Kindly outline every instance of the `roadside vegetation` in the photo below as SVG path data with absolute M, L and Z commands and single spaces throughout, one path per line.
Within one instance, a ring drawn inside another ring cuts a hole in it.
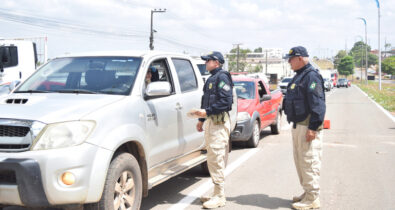
M 394 115 L 395 115 L 395 84 L 382 83 L 382 91 L 379 91 L 379 85 L 377 81 L 369 81 L 367 85 L 366 84 L 354 83 L 356 85 L 362 89 L 370 97 L 383 107 Z

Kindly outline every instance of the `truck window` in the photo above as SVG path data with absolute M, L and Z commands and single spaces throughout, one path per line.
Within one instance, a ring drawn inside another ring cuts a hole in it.
M 241 99 L 254 99 L 255 97 L 255 86 L 254 82 L 244 81 L 234 81 L 234 88 L 236 89 L 237 97 Z
M 263 95 L 267 94 L 267 92 L 263 83 L 261 82 L 263 81 L 259 81 L 258 84 L 258 89 L 260 98 L 261 97 L 263 97 Z
M 70 93 L 77 92 L 86 92 L 106 94 L 123 95 L 129 94 L 133 86 L 136 73 L 140 66 L 141 58 L 137 57 L 73 57 L 71 58 L 61 58 L 55 59 L 48 63 L 38 70 L 16 90 L 16 92 L 27 91 L 35 91 L 62 92 Z
M 175 67 L 180 84 L 181 90 L 183 92 L 185 92 L 197 89 L 198 87 L 197 83 L 197 79 L 193 68 L 191 63 L 189 60 L 173 58 L 172 60 Z
M 10 67 L 17 66 L 18 64 L 18 51 L 16 46 L 1 46 L 0 49 L 1 60 L 4 68 L 6 67 Z
M 160 81 L 166 81 L 170 83 L 171 89 L 171 93 L 174 93 L 175 91 L 172 77 L 171 76 L 169 69 L 169 66 L 166 59 L 164 58 L 153 61 L 149 66 L 149 68 L 154 67 L 158 72 L 158 79 L 154 78 L 151 78 L 151 82 Z M 147 68 L 146 71 L 148 70 Z
M 205 64 L 197 64 L 197 65 L 202 76 L 206 75 L 210 75 L 211 74 L 207 71 L 206 66 Z

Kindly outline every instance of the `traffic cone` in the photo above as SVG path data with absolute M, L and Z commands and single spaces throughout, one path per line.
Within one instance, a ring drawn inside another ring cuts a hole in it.
M 324 120 L 324 126 L 323 124 L 324 129 L 330 129 L 330 120 Z

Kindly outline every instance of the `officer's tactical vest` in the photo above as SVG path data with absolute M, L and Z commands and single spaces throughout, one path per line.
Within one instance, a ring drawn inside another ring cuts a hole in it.
M 205 94 L 202 97 L 202 108 L 204 109 L 209 107 L 216 102 L 216 101 L 219 97 L 218 94 L 219 78 L 221 74 L 226 74 L 228 77 L 231 83 L 231 88 L 233 88 L 234 84 L 233 85 L 232 79 L 230 73 L 226 71 L 221 69 L 215 74 L 209 77 L 206 82 L 204 86 L 204 90 Z M 232 98 L 232 102 L 225 111 L 229 111 L 232 109 L 233 97 Z M 215 113 L 218 114 L 220 113 Z
M 285 105 L 284 110 L 287 117 L 287 121 L 296 123 L 304 120 L 308 117 L 309 113 L 309 108 L 308 101 L 305 94 L 307 90 L 306 91 L 307 85 L 305 88 L 303 85 L 303 80 L 306 75 L 312 71 L 315 71 L 313 67 L 304 70 L 304 72 L 300 75 L 296 75 L 291 82 L 287 85 L 287 91 L 284 104 Z M 322 83 L 323 86 L 323 80 Z M 322 76 L 321 79 L 322 81 Z

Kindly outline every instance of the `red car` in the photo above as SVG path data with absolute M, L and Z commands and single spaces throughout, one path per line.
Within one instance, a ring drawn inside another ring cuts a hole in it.
M 269 87 L 262 79 L 245 77 L 235 77 L 233 79 L 238 99 L 238 109 L 236 127 L 232 133 L 231 136 L 232 141 L 247 141 L 247 145 L 250 147 L 257 147 L 260 139 L 260 134 L 261 130 L 269 126 L 271 127 L 271 132 L 274 134 L 279 134 L 280 130 L 281 108 L 282 105 L 283 95 L 279 89 L 270 93 Z

